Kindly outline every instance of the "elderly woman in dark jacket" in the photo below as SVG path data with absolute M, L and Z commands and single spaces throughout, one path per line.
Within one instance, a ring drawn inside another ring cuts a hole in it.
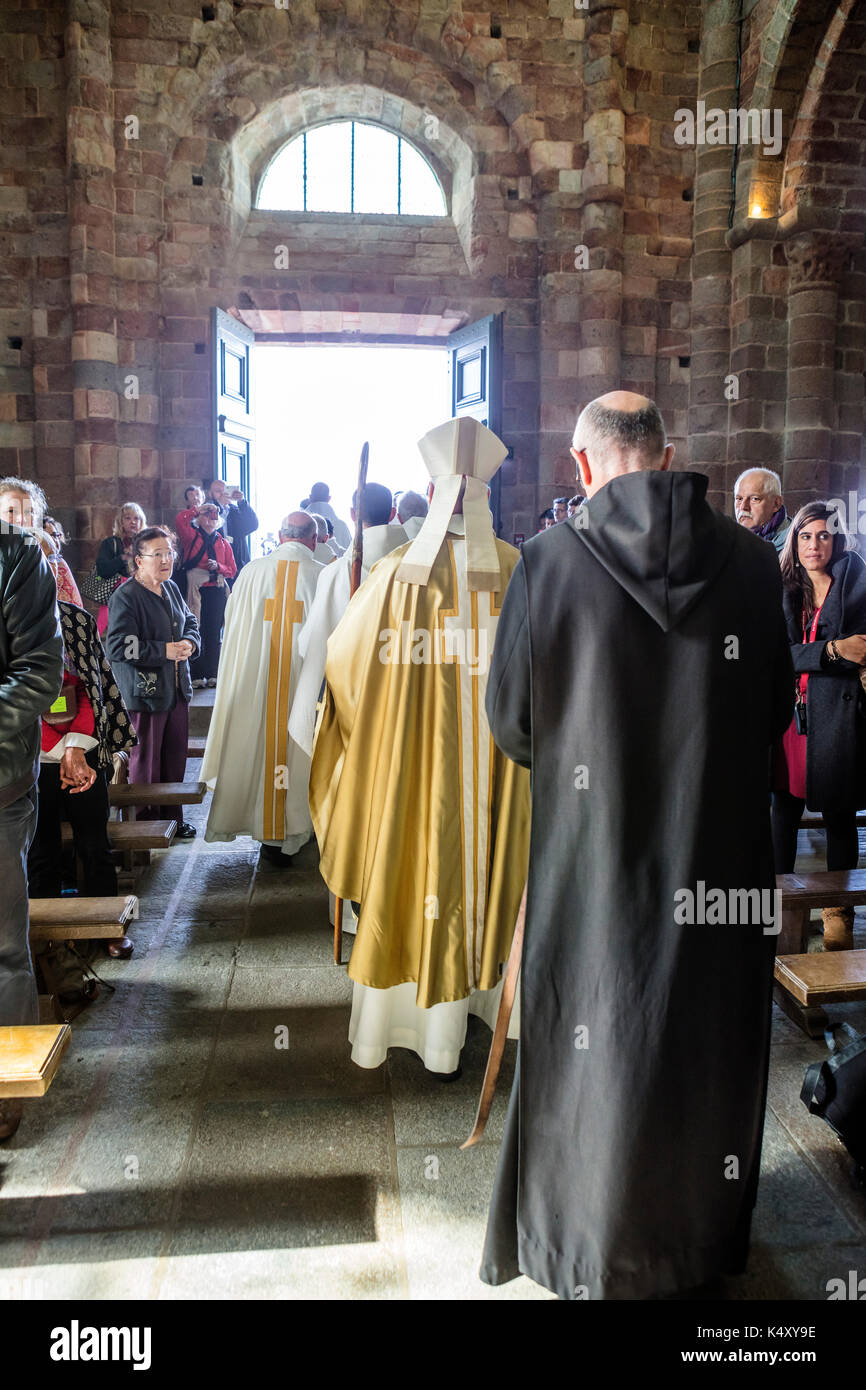
M 192 694 L 188 661 L 200 651 L 199 627 L 171 578 L 174 554 L 170 533 L 163 527 L 150 527 L 136 534 L 131 551 L 135 571 L 130 581 L 115 590 L 110 599 L 106 647 L 121 693 L 130 712 L 139 743 L 130 755 L 129 778 L 131 782 L 183 781 L 188 745 L 188 705 Z M 147 808 L 139 813 L 140 818 L 175 818 L 178 823 L 177 838 L 192 839 L 196 829 L 184 821 L 182 806 L 170 808 Z
M 856 811 L 866 805 L 866 691 L 862 682 L 866 663 L 866 564 L 850 546 L 841 515 L 832 503 L 812 502 L 800 509 L 793 521 L 781 557 L 785 613 L 795 671 L 796 717 L 785 735 L 774 778 L 773 837 L 777 872 L 792 872 L 796 855 L 797 829 L 805 806 L 822 813 L 826 824 L 828 870 L 856 869 L 859 855 Z M 853 945 L 853 908 L 829 908 L 824 911 L 824 949 L 847 949 Z

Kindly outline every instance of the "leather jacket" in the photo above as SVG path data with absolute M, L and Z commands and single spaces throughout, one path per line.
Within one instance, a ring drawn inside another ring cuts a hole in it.
M 34 537 L 7 523 L 0 526 L 0 807 L 8 806 L 28 791 L 38 778 L 41 736 L 41 716 L 59 695 L 63 677 L 63 644 L 58 621 L 55 579 Z

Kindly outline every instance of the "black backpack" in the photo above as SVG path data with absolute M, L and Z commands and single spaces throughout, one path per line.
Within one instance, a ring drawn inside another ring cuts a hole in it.
M 800 1099 L 811 1113 L 825 1119 L 855 1160 L 858 1180 L 866 1182 L 866 1038 L 846 1022 L 840 1026 L 853 1040 L 840 1049 L 830 1028 L 824 1033 L 832 1056 L 823 1061 L 815 1062 L 806 1068 Z

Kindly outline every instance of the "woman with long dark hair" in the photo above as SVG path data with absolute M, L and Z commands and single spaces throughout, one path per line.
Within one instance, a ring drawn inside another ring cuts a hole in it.
M 826 825 L 828 871 L 855 869 L 858 863 L 857 810 L 866 805 L 866 693 L 863 682 L 866 665 L 866 564 L 852 549 L 839 508 L 822 500 L 802 506 L 794 519 L 781 555 L 785 615 L 795 671 L 796 715 L 784 737 L 775 772 L 772 822 L 776 871 L 781 873 L 794 871 L 798 828 L 805 805 L 822 814 Z M 853 944 L 853 908 L 829 908 L 824 911 L 824 949 L 849 949 Z

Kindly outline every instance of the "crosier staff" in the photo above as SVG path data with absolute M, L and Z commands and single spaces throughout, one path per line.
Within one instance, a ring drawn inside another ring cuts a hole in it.
M 363 494 L 366 484 L 369 454 L 369 442 L 365 442 L 361 450 L 357 488 L 355 494 L 355 530 L 352 554 L 350 586 L 350 599 L 360 587 L 363 558 Z M 334 962 L 341 965 L 342 927 L 343 900 L 337 896 L 335 900 L 334 921 Z

